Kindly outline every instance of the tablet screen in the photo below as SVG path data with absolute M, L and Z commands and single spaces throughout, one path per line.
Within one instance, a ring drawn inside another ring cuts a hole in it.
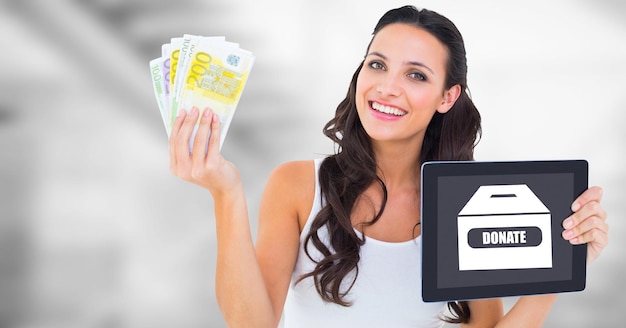
M 584 289 L 585 277 L 586 245 L 573 246 L 561 237 L 563 220 L 571 214 L 570 206 L 574 199 L 587 188 L 587 161 L 525 161 L 521 162 L 433 162 L 425 163 L 422 168 L 422 243 L 423 297 L 425 301 L 459 300 L 550 293 L 580 290 Z

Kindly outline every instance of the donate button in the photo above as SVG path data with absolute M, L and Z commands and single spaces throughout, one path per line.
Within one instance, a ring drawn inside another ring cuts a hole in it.
M 497 228 L 475 228 L 468 231 L 468 244 L 473 248 L 484 248 L 507 247 L 532 247 L 540 245 L 542 241 L 542 231 L 537 227 L 501 227 Z

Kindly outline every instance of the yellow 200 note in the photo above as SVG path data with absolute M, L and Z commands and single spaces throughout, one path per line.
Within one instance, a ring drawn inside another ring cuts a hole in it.
M 220 148 L 223 143 L 242 92 L 255 59 L 251 53 L 239 48 L 237 44 L 226 42 L 217 42 L 209 40 L 205 42 L 201 41 L 194 51 L 188 68 L 185 74 L 179 105 L 179 109 L 189 110 L 194 106 L 202 112 L 205 108 L 209 108 L 220 117 L 221 129 L 221 138 Z M 195 136 L 195 129 L 191 142 Z

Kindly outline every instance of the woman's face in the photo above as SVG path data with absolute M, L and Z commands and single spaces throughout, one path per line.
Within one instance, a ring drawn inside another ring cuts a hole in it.
M 433 36 L 424 30 L 407 24 L 390 24 L 382 29 L 376 34 L 366 55 L 363 67 L 357 79 L 356 92 L 356 106 L 361 122 L 369 136 L 376 142 L 397 141 L 422 143 L 425 131 L 436 110 L 444 114 L 451 107 L 458 96 L 460 88 L 456 86 L 448 90 L 444 90 L 448 53 L 446 47 Z

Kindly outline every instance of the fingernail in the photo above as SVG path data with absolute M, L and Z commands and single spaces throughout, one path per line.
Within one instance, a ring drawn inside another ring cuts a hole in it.
M 196 115 L 198 111 L 199 110 L 195 107 L 193 107 L 190 114 L 192 115 Z
M 580 203 L 576 202 L 572 204 L 571 208 L 573 212 L 575 212 L 579 210 L 581 206 L 580 207 Z
M 184 115 L 185 111 L 183 110 L 178 110 L 176 117 L 180 117 Z
M 573 220 L 569 219 L 566 219 L 563 224 L 564 228 L 568 229 L 572 227 L 573 225 Z
M 565 239 L 571 239 L 569 238 L 573 237 L 573 231 L 569 230 L 568 230 L 566 231 L 565 231 L 563 235 Z
M 206 108 L 203 112 L 203 116 L 205 117 L 209 117 L 211 115 L 211 111 L 207 109 Z

